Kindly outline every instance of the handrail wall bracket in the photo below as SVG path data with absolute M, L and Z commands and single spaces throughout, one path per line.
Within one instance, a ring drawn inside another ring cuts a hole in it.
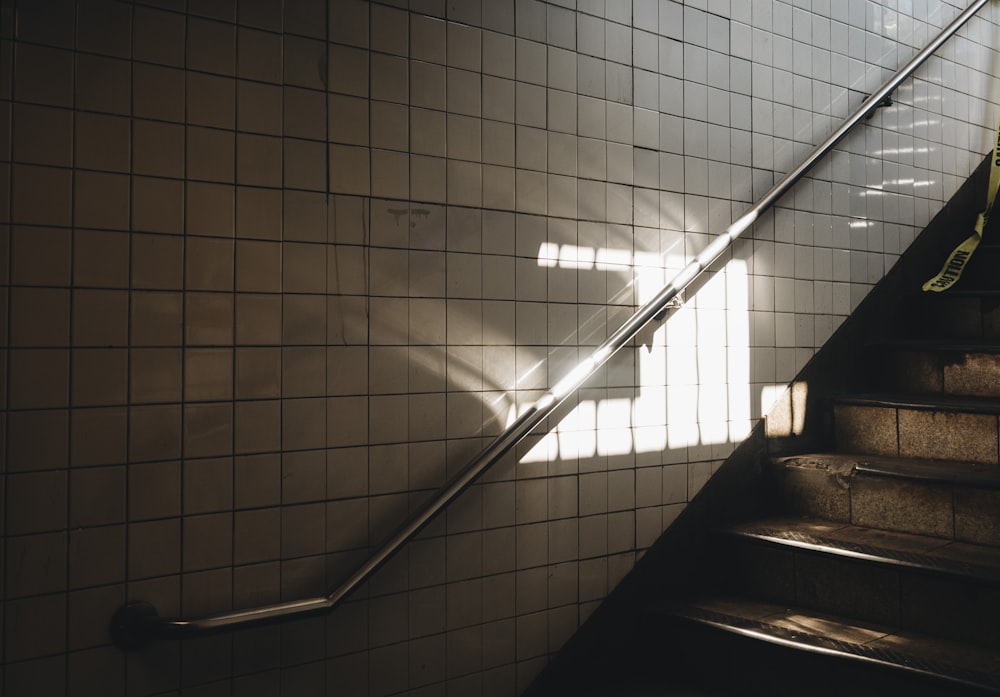
M 679 310 L 683 307 L 685 300 L 684 295 L 684 291 L 679 291 L 676 295 L 668 301 L 661 311 L 654 316 L 653 320 L 657 322 L 664 320 L 669 312 Z

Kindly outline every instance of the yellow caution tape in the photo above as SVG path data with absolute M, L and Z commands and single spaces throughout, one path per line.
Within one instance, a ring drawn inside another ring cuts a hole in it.
M 990 216 L 1000 185 L 1000 122 L 998 122 L 996 139 L 992 157 L 991 168 L 986 206 L 978 215 L 973 234 L 958 245 L 949 256 L 941 270 L 937 275 L 923 284 L 922 290 L 930 292 L 942 292 L 953 286 L 960 278 L 964 268 L 981 241 L 984 228 Z

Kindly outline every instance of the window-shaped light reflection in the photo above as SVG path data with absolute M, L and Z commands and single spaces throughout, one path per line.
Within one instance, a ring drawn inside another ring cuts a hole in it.
M 744 260 L 733 260 L 709 278 L 685 306 L 673 313 L 667 323 L 645 330 L 637 349 L 638 377 L 635 399 L 611 398 L 594 401 L 584 398 L 522 458 L 522 462 L 646 453 L 691 446 L 740 442 L 751 431 L 748 276 Z M 633 253 L 627 250 L 601 249 L 546 243 L 539 248 L 538 265 L 553 268 L 606 271 L 632 269 L 637 298 L 641 304 L 653 296 L 686 261 L 682 254 Z
M 583 458 L 593 458 L 597 451 L 597 404 L 591 400 L 584 400 L 561 421 L 557 428 L 558 436 L 559 453 L 564 459 Z
M 598 402 L 596 411 L 597 449 L 598 455 L 604 456 L 625 455 L 633 450 L 632 435 L 631 400 L 625 399 L 608 399 Z

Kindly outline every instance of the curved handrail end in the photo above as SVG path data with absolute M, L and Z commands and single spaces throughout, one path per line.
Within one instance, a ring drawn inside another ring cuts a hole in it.
M 118 609 L 112 617 L 110 625 L 110 632 L 113 643 L 120 648 L 127 651 L 142 648 L 153 638 L 150 630 L 159 619 L 159 613 L 153 605 L 144 601 L 127 603 Z

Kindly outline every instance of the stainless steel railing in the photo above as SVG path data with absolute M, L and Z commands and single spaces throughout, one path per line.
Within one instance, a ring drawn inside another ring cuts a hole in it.
M 602 344 L 526 411 L 447 484 L 422 510 L 403 525 L 363 564 L 345 581 L 325 596 L 275 604 L 192 619 L 160 617 L 153 605 L 141 602 L 127 604 L 118 610 L 112 619 L 111 632 L 115 643 L 122 648 L 135 648 L 153 639 L 178 639 L 323 614 L 331 611 L 372 575 L 487 469 L 498 461 L 537 426 L 602 365 L 637 334 L 648 323 L 667 309 L 669 304 L 769 208 L 785 194 L 841 140 L 886 100 L 919 66 L 990 0 L 976 0 L 852 114 L 800 164 L 788 173 L 756 203 L 721 233 L 689 263 L 651 300 L 642 306 Z

